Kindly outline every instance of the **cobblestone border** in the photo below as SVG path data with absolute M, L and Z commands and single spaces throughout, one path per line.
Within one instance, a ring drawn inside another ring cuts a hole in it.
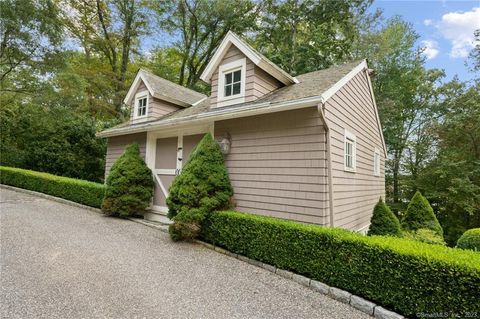
M 0 184 L 0 189 L 6 189 L 31 195 L 55 201 L 61 203 L 76 207 L 85 209 L 98 213 L 102 213 L 100 209 L 71 201 L 69 200 L 38 192 L 30 190 L 19 188 L 13 186 L 2 184 Z
M 344 290 L 329 286 L 323 283 L 295 273 L 240 255 L 236 254 L 217 246 L 198 240 L 193 241 L 207 248 L 264 269 L 283 277 L 294 281 L 317 292 L 328 296 L 336 300 L 349 305 L 377 319 L 406 319 L 404 316 L 388 310 L 376 304 L 361 297 L 352 294 Z M 0 189 L 7 189 L 28 194 L 55 201 L 72 206 L 89 210 L 97 213 L 101 213 L 100 209 L 88 206 L 61 198 L 33 191 L 2 184 L 0 184 Z M 138 218 L 129 218 L 129 220 L 168 233 L 168 227 L 163 225 L 156 225 L 144 221 Z
M 249 258 L 244 256 L 233 253 L 224 249 L 202 241 L 200 240 L 194 240 L 194 242 L 215 251 L 240 260 L 261 268 L 290 280 L 292 280 L 315 291 L 328 296 L 343 303 L 348 304 L 356 309 L 365 313 L 377 319 L 406 319 L 405 317 L 392 311 L 386 309 L 376 304 L 361 297 L 351 294 L 350 292 L 329 286 L 323 283 L 295 273 L 255 260 Z

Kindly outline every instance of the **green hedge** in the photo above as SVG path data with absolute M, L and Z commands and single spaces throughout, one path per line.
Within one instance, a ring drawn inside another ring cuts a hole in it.
M 39 172 L 16 168 L 0 166 L 0 183 L 43 193 L 62 198 L 75 202 L 86 205 L 99 208 L 103 200 L 105 189 L 103 184 L 53 175 L 51 174 Z
M 473 252 L 422 243 L 391 237 L 378 236 L 368 237 L 345 230 L 308 225 L 266 217 L 233 212 L 217 212 L 209 215 L 202 227 L 202 238 L 206 241 L 236 253 L 301 274 L 376 302 L 409 317 L 417 317 L 421 313 L 447 313 L 451 316 L 462 316 L 478 311 L 480 279 L 480 254 Z

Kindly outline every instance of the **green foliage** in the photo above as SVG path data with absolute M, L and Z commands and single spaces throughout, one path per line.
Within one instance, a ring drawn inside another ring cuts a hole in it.
M 153 195 L 154 182 L 151 170 L 147 166 L 141 157 L 138 144 L 131 144 L 126 147 L 125 152 L 114 163 L 107 179 L 105 197 L 102 206 L 102 210 L 106 215 L 113 216 L 126 217 L 143 214 L 149 205 Z
M 96 138 L 96 124 L 94 120 L 84 115 L 78 114 L 68 109 L 62 108 L 48 109 L 29 104 L 21 105 L 12 104 L 0 107 L 0 123 L 1 127 L 0 142 L 0 161 L 1 165 L 18 167 L 76 178 L 94 181 L 103 181 L 105 160 L 106 140 Z
M 408 231 L 403 232 L 403 237 L 407 239 L 414 240 L 430 244 L 446 245 L 444 240 L 443 237 L 433 230 L 429 229 L 421 228 L 416 230 Z
M 407 231 L 416 231 L 420 229 L 430 229 L 443 238 L 443 231 L 435 215 L 433 210 L 428 201 L 418 190 L 411 200 L 403 217 L 401 224 L 403 229 Z
M 457 243 L 457 248 L 468 249 L 480 252 L 480 228 L 474 228 L 476 229 L 471 229 L 466 231 L 459 239 Z
M 99 208 L 101 204 L 104 195 L 105 189 L 103 184 L 95 183 L 82 180 L 56 176 L 51 174 L 16 168 L 0 166 L 0 183 L 3 184 L 34 191 L 62 198 L 85 205 Z
M 174 220 L 174 224 L 170 226 L 171 237 L 175 240 L 195 238 L 198 234 L 202 220 L 209 213 L 215 210 L 228 207 L 230 198 L 233 193 L 228 174 L 224 162 L 223 155 L 218 145 L 210 134 L 206 134 L 192 153 L 181 174 L 176 177 L 169 190 L 169 196 L 167 199 L 167 205 L 169 209 L 168 217 Z
M 392 212 L 389 207 L 385 204 L 381 198 L 380 198 L 379 202 L 375 205 L 368 233 L 369 236 L 374 235 L 385 235 L 401 237 L 402 234 L 400 224 L 396 216 Z
M 369 237 L 339 229 L 307 225 L 261 216 L 251 215 L 235 212 L 217 212 L 209 215 L 202 226 L 202 238 L 206 241 L 234 252 L 311 278 L 345 290 L 373 301 L 409 317 L 414 317 L 419 313 L 454 313 L 461 317 L 478 310 L 478 288 L 480 284 L 480 254 L 436 245 L 431 245 L 388 236 L 375 236 Z

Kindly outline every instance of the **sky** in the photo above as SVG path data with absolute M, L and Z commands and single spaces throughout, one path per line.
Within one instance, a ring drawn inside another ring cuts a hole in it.
M 420 37 L 418 45 L 426 48 L 424 52 L 427 67 L 444 69 L 448 81 L 457 74 L 460 80 L 465 81 L 472 79 L 474 75 L 468 69 L 465 65 L 465 61 L 474 44 L 473 31 L 480 28 L 480 0 L 472 1 L 443 1 L 439 0 L 421 1 L 376 0 L 370 10 L 382 9 L 385 19 L 398 15 L 412 24 L 414 28 Z

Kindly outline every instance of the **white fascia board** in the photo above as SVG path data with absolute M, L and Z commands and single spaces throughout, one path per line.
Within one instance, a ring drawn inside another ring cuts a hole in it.
M 222 41 L 215 53 L 200 77 L 200 79 L 207 83 L 211 83 L 211 78 L 216 69 L 226 53 L 232 44 L 234 45 L 252 61 L 256 66 L 260 61 L 261 57 L 253 51 L 240 40 L 233 32 L 229 31 Z
M 137 74 L 132 84 L 129 89 L 125 98 L 123 102 L 128 105 L 134 97 L 140 83 L 140 81 L 144 81 L 143 82 L 147 88 L 148 92 L 149 90 L 150 95 L 154 96 L 154 92 L 150 85 L 145 79 L 143 75 L 143 71 L 140 69 Z
M 342 78 L 326 91 L 322 94 L 322 98 L 323 98 L 322 102 L 325 103 L 328 99 L 334 95 L 345 85 L 354 77 L 360 72 L 368 67 L 367 66 L 366 60 L 364 60 L 346 75 Z

